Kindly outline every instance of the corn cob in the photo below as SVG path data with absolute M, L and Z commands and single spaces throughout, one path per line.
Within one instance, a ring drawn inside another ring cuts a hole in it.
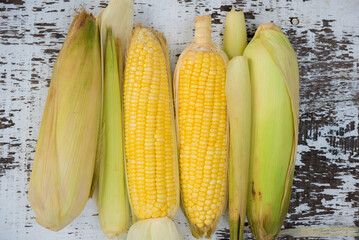
M 103 232 L 110 238 L 118 237 L 119 238 L 126 232 L 130 224 L 130 210 L 127 192 L 125 170 L 123 128 L 123 121 L 121 93 L 121 84 L 123 77 L 123 57 L 122 50 L 127 46 L 127 40 L 131 33 L 133 21 L 133 4 L 132 0 L 112 0 L 106 8 L 101 13 L 97 19 L 100 27 L 101 51 L 102 80 L 103 88 L 103 104 L 101 132 L 99 136 L 98 153 L 98 159 L 99 165 L 97 169 L 99 177 L 98 192 L 98 198 L 99 218 Z M 94 185 L 96 185 L 96 180 L 94 176 Z
M 248 174 L 250 154 L 251 128 L 251 88 L 247 58 L 242 56 L 236 56 L 229 61 L 227 69 L 226 82 L 226 90 L 227 104 L 228 108 L 230 145 L 229 150 L 229 213 L 230 235 L 231 240 L 243 239 L 243 233 L 246 214 L 246 210 L 248 186 Z
M 133 211 L 140 221 L 131 226 L 127 238 L 129 240 L 156 240 L 161 239 L 174 240 L 181 239 L 171 218 L 176 215 L 179 205 L 179 184 L 176 137 L 172 96 L 171 75 L 167 43 L 163 35 L 152 30 L 138 25 L 134 31 L 128 51 L 125 72 L 124 95 L 125 119 L 125 144 L 128 187 L 131 205 Z
M 78 216 L 84 208 L 89 196 L 94 168 L 98 131 L 100 123 L 101 91 L 100 42 L 99 38 L 98 27 L 93 16 L 82 11 L 73 21 L 55 64 L 42 121 L 36 149 L 35 158 L 29 185 L 29 201 L 37 216 L 37 221 L 40 225 L 55 231 L 61 230 Z
M 223 39 L 223 50 L 227 55 L 229 59 L 231 59 L 236 56 L 240 56 L 244 54 L 243 53 L 247 45 L 247 40 L 246 27 L 244 15 L 242 11 L 235 11 L 235 7 L 232 7 L 232 10 L 227 14 L 226 18 L 224 34 Z
M 207 15 L 195 18 L 195 42 L 182 52 L 177 64 L 175 72 L 175 98 L 180 144 L 180 171 L 182 202 L 182 206 L 189 222 L 193 236 L 198 237 L 205 236 L 209 238 L 215 230 L 219 219 L 225 210 L 227 198 L 227 130 L 225 84 L 227 58 L 211 40 L 211 17 Z
M 299 92 L 299 79 L 297 59 L 294 51 L 290 43 L 279 27 L 272 23 L 259 25 L 254 37 L 245 50 L 244 56 L 248 57 L 252 88 L 252 137 L 249 188 L 248 193 L 247 214 L 254 236 L 258 239 L 271 239 L 277 236 L 285 217 L 289 203 L 294 170 L 298 132 Z

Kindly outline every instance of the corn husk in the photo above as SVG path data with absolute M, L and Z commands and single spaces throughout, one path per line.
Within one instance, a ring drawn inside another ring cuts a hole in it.
M 128 240 L 183 240 L 177 229 L 174 223 L 171 218 L 165 217 L 163 218 L 147 219 L 139 221 L 132 226 L 129 231 L 127 237 Z
M 100 14 L 97 19 L 99 23 L 102 46 L 102 51 L 105 51 L 106 44 L 107 29 L 111 29 L 116 43 L 120 42 L 122 46 L 115 46 L 121 48 L 121 60 L 118 62 L 124 64 L 126 50 L 129 44 L 133 28 L 133 19 L 134 15 L 133 0 L 111 0 L 108 5 Z
M 288 209 L 293 177 L 297 144 L 299 107 L 299 80 L 298 65 L 296 55 L 290 43 L 279 27 L 272 23 L 259 25 L 254 37 L 245 50 L 244 56 L 248 57 L 252 88 L 252 135 L 249 189 L 248 193 L 247 216 L 254 236 L 258 239 L 274 239 L 278 234 Z
M 60 230 L 74 220 L 82 211 L 89 197 L 95 162 L 97 139 L 100 122 L 101 96 L 100 40 L 97 25 L 93 16 L 82 11 L 73 21 L 55 64 L 42 121 L 36 149 L 35 158 L 29 185 L 29 201 L 36 214 L 37 223 L 54 231 Z
M 228 13 L 226 17 L 224 33 L 223 40 L 223 50 L 227 55 L 229 59 L 231 59 L 236 56 L 242 56 L 245 49 L 247 45 L 247 40 L 246 27 L 244 15 L 242 11 L 235 11 L 235 7 L 232 7 L 232 10 Z
M 229 213 L 230 237 L 232 240 L 243 239 L 243 233 L 246 214 L 246 210 L 248 186 L 250 152 L 251 134 L 251 87 L 247 57 L 237 56 L 230 60 L 227 66 L 226 85 L 226 93 L 229 124 L 229 183 Z

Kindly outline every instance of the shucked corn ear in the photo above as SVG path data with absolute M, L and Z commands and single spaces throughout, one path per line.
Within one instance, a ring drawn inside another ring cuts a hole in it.
M 133 211 L 140 220 L 132 225 L 128 233 L 127 240 L 179 240 L 181 237 L 171 219 L 176 215 L 179 205 L 179 185 L 177 147 L 173 104 L 170 66 L 167 43 L 164 35 L 138 25 L 135 29 L 128 50 L 125 71 L 124 96 L 125 118 L 125 144 L 127 168 L 127 177 L 130 200 Z
M 101 50 L 101 55 L 103 90 L 103 103 L 101 131 L 99 137 L 98 151 L 99 173 L 98 196 L 99 218 L 103 232 L 110 238 L 121 237 L 127 230 L 130 224 L 130 210 L 127 192 L 126 179 L 125 173 L 123 113 L 121 96 L 123 72 L 123 57 L 122 50 L 126 47 L 128 39 L 131 33 L 133 21 L 133 4 L 132 0 L 112 0 L 109 4 L 102 12 L 98 18 L 100 28 Z
M 224 34 L 223 39 L 223 50 L 227 55 L 229 59 L 231 59 L 236 56 L 240 56 L 244 54 L 243 53 L 247 45 L 247 40 L 246 27 L 244 15 L 242 11 L 235 11 L 235 7 L 232 7 L 232 10 L 228 13 L 226 17 Z
M 294 169 L 297 144 L 298 128 L 299 96 L 299 80 L 298 67 L 296 55 L 288 39 L 274 23 L 259 25 L 254 37 L 245 50 L 244 55 L 248 58 L 252 89 L 252 137 L 249 188 L 248 192 L 247 215 L 254 236 L 258 239 L 271 239 L 277 236 L 286 215 L 290 198 Z
M 243 239 L 243 233 L 246 214 L 246 210 L 248 186 L 250 152 L 251 134 L 251 86 L 247 58 L 242 56 L 236 56 L 229 61 L 227 68 L 226 83 L 226 89 L 227 105 L 229 121 L 229 169 L 229 213 L 230 235 L 231 240 Z
M 175 72 L 175 98 L 180 144 L 180 171 L 182 202 L 182 206 L 189 222 L 192 233 L 195 237 L 205 236 L 209 238 L 215 230 L 219 219 L 225 210 L 227 198 L 227 127 L 226 108 L 225 85 L 227 56 L 211 41 L 211 18 L 208 14 L 195 18 L 195 42 L 182 52 L 177 64 Z
M 93 16 L 83 12 L 77 15 L 73 21 L 55 64 L 46 103 L 37 144 L 34 163 L 30 180 L 29 193 L 29 201 L 36 214 L 37 222 L 41 225 L 55 231 L 61 230 L 80 214 L 88 200 L 94 168 L 98 131 L 100 122 L 101 90 L 100 42 L 99 38 L 98 27 Z

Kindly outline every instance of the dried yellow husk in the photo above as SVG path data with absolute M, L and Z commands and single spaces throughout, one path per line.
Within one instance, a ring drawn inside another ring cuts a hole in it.
M 36 149 L 35 158 L 29 185 L 29 201 L 36 214 L 37 222 L 41 225 L 55 231 L 61 230 L 78 216 L 83 209 L 89 197 L 95 162 L 97 139 L 100 124 L 101 90 L 100 39 L 97 25 L 93 16 L 82 11 L 73 21 L 55 64 L 42 121 Z

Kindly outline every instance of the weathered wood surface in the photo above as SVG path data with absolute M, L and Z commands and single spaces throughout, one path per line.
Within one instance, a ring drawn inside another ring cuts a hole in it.
M 250 1 L 182 0 L 177 1 L 155 0 L 135 0 L 135 23 L 142 23 L 163 32 L 168 39 L 172 70 L 174 68 L 179 54 L 193 39 L 193 21 L 195 16 L 203 14 L 211 14 L 213 18 L 213 39 L 221 46 L 224 17 L 233 4 L 245 12 L 249 35 L 252 37 L 258 24 L 272 21 L 281 26 L 289 38 L 298 56 L 300 72 L 300 125 L 298 150 L 293 190 L 289 212 L 284 224 L 284 228 L 311 227 L 338 227 L 339 235 L 331 239 L 358 239 L 359 215 L 359 64 L 359 2 L 355 0 L 338 1 L 330 0 L 277 1 L 273 0 Z M 28 185 L 41 118 L 45 103 L 53 65 L 75 13 L 74 9 L 81 9 L 80 4 L 96 16 L 107 5 L 108 0 L 46 0 L 0 0 L 0 239 L 105 239 L 99 226 L 96 205 L 90 200 L 82 214 L 70 225 L 58 233 L 51 232 L 39 226 L 35 220 L 35 215 L 28 203 L 27 196 Z M 174 220 L 185 239 L 192 239 L 184 216 L 180 211 Z M 218 229 L 213 239 L 228 239 L 228 215 L 221 219 Z M 309 239 L 328 239 L 323 236 Z M 289 229 L 288 234 L 294 233 Z

